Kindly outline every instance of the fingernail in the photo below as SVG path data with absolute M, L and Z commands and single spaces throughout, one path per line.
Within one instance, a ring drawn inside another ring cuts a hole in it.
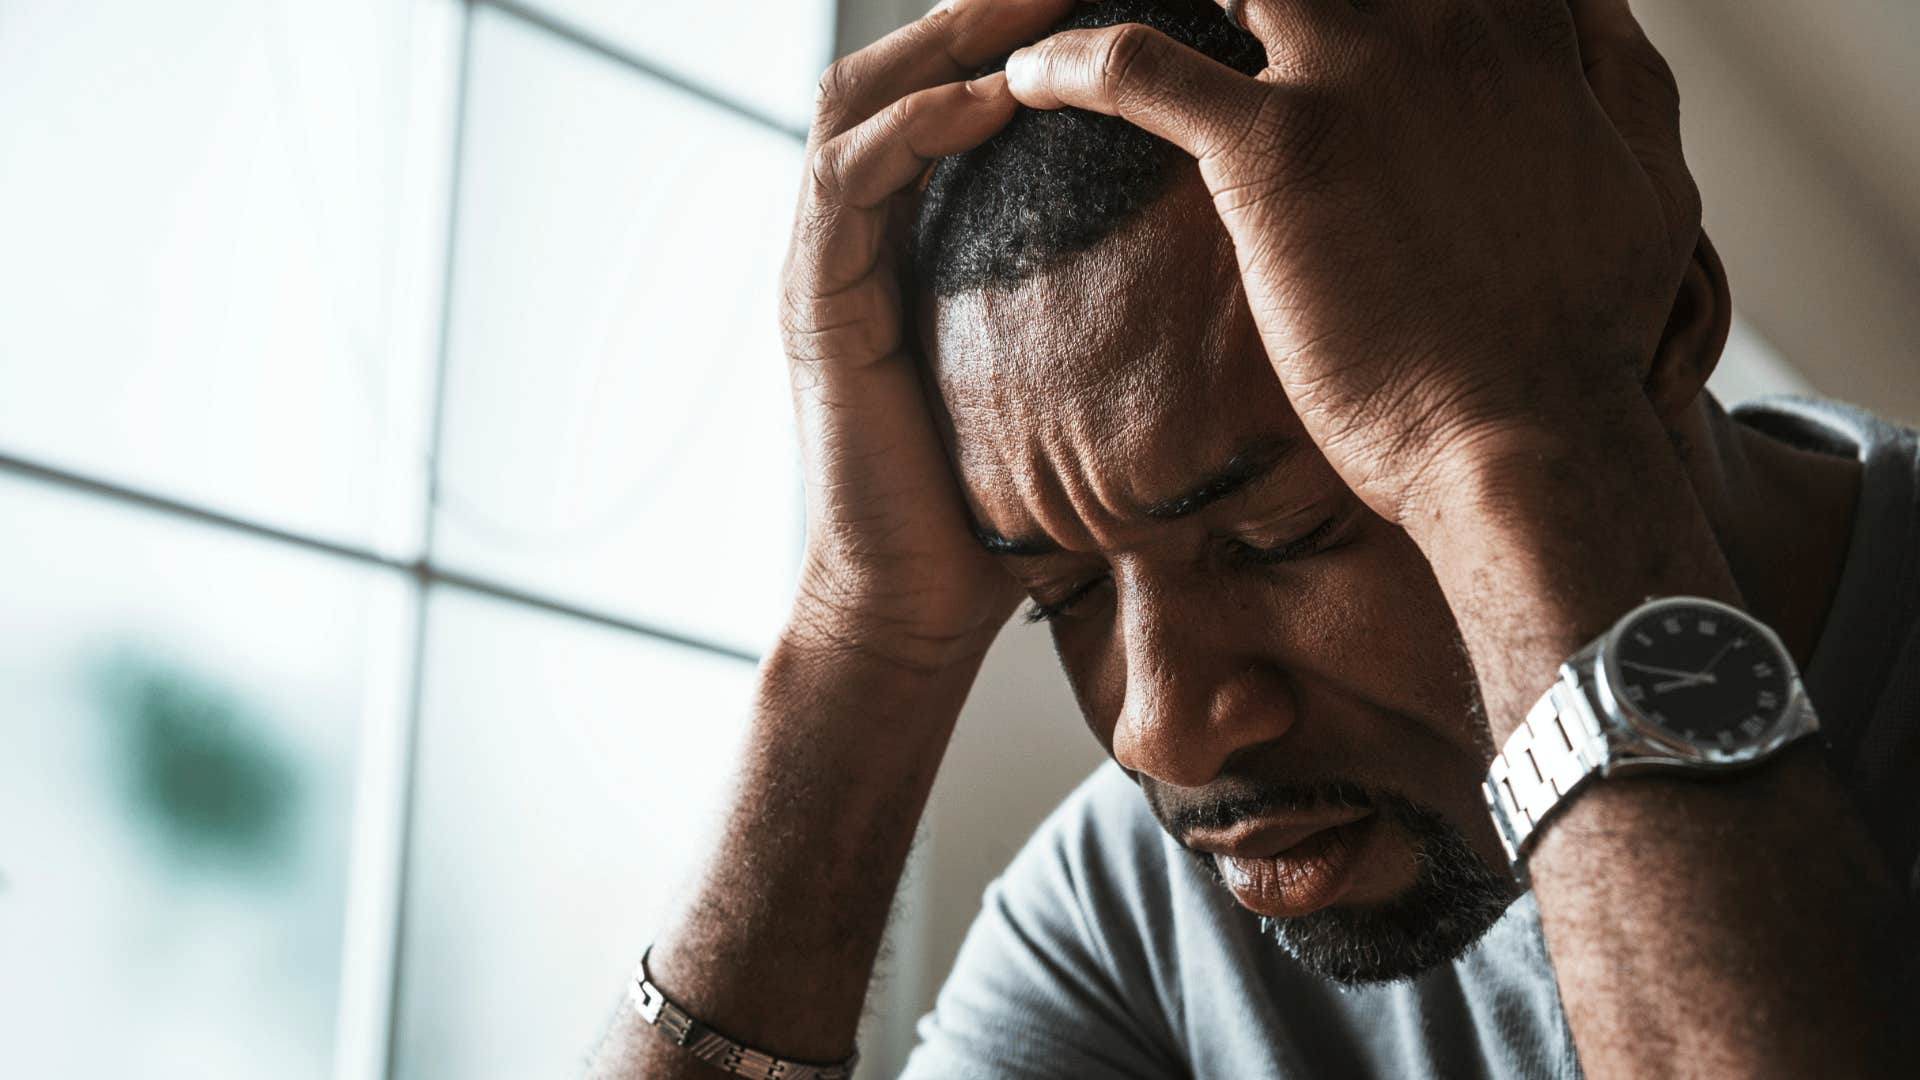
M 969 81 L 966 86 L 971 94 L 980 98 L 992 98 L 1004 92 L 1006 87 L 1006 72 L 998 71 Z
M 1031 60 L 1031 47 L 1023 47 L 1016 50 L 1009 55 L 1005 66 L 1006 73 L 1010 76 L 1015 73 L 1017 67 L 1022 67 Z

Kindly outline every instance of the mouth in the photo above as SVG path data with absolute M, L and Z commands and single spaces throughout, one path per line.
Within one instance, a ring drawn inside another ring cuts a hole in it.
M 1379 819 L 1370 811 L 1359 811 L 1339 820 L 1309 824 L 1283 823 L 1243 830 L 1217 843 L 1195 841 L 1193 848 L 1211 853 L 1221 877 L 1240 905 L 1259 915 L 1277 918 L 1299 917 L 1332 905 L 1342 897 L 1358 868 Z

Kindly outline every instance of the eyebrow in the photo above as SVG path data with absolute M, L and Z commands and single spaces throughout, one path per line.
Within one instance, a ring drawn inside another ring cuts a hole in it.
M 1173 520 L 1188 516 L 1233 494 L 1269 475 L 1297 449 L 1296 441 L 1279 437 L 1265 437 L 1243 445 L 1228 461 L 1180 494 L 1150 503 L 1142 512 L 1145 517 L 1155 520 Z M 973 529 L 974 536 L 990 554 L 1013 557 L 1033 557 L 1057 553 L 1062 550 L 1059 544 L 1045 536 L 1009 537 L 976 522 Z
M 1293 441 L 1277 438 L 1267 438 L 1243 446 L 1223 465 L 1197 484 L 1180 494 L 1151 504 L 1144 511 L 1146 517 L 1158 520 L 1173 520 L 1190 515 L 1235 493 L 1270 474 L 1291 454 L 1295 447 Z

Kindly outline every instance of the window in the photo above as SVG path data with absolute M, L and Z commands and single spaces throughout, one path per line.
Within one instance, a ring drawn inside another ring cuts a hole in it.
M 755 658 L 779 624 L 800 551 L 802 507 L 773 305 L 813 84 L 827 59 L 836 13 L 830 0 L 786 0 L 726 9 L 581 0 L 205 0 L 190 7 L 18 0 L 0 19 L 0 237 L 0 727 L 0 1007 L 22 1075 L 333 1078 L 566 1075 L 586 1054 L 675 874 L 699 855 L 746 716 Z
M 0 854 L 0 1003 L 9 1072 L 25 1077 L 328 1077 L 341 999 L 361 769 L 381 728 L 403 716 L 405 682 L 392 676 L 407 648 L 410 599 L 406 578 L 373 563 L 336 557 L 17 476 L 0 476 L 0 642 Z
M 779 627 L 797 565 L 801 486 L 792 464 L 791 407 L 777 329 L 777 278 L 801 167 L 799 145 L 789 137 L 494 10 L 482 9 L 474 22 L 449 313 L 445 414 L 435 526 L 435 558 L 463 572 L 505 580 L 587 607 L 747 650 L 757 649 Z

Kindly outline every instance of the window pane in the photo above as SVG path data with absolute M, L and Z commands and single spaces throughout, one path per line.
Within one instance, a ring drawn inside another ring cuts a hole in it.
M 835 14 L 834 0 L 740 0 L 734 3 L 635 3 L 630 0 L 532 0 L 531 5 L 683 77 L 766 111 L 791 126 L 802 129 L 810 119 L 813 93 L 831 54 Z
M 0 450 L 297 529 L 408 554 L 419 528 L 425 380 L 434 348 L 458 10 L 449 0 L 189 0 L 185 2 L 7 0 L 0 21 L 0 251 Z
M 325 1078 L 331 1075 L 362 718 L 410 624 L 405 577 L 0 475 L 0 689 L 0 990 L 7 1075 L 109 1080 Z
M 744 728 L 754 669 L 743 663 L 443 589 L 432 594 L 423 714 L 419 732 L 397 1034 L 397 1080 L 480 1080 L 577 1075 L 667 899 L 667 893 L 711 842 L 710 828 Z
M 477 12 L 455 270 L 436 561 L 468 572 L 494 576 L 591 608 L 754 649 L 766 639 L 786 610 L 800 545 L 801 513 L 787 384 L 777 333 L 776 286 L 799 168 L 798 146 L 661 84 L 483 7 Z

